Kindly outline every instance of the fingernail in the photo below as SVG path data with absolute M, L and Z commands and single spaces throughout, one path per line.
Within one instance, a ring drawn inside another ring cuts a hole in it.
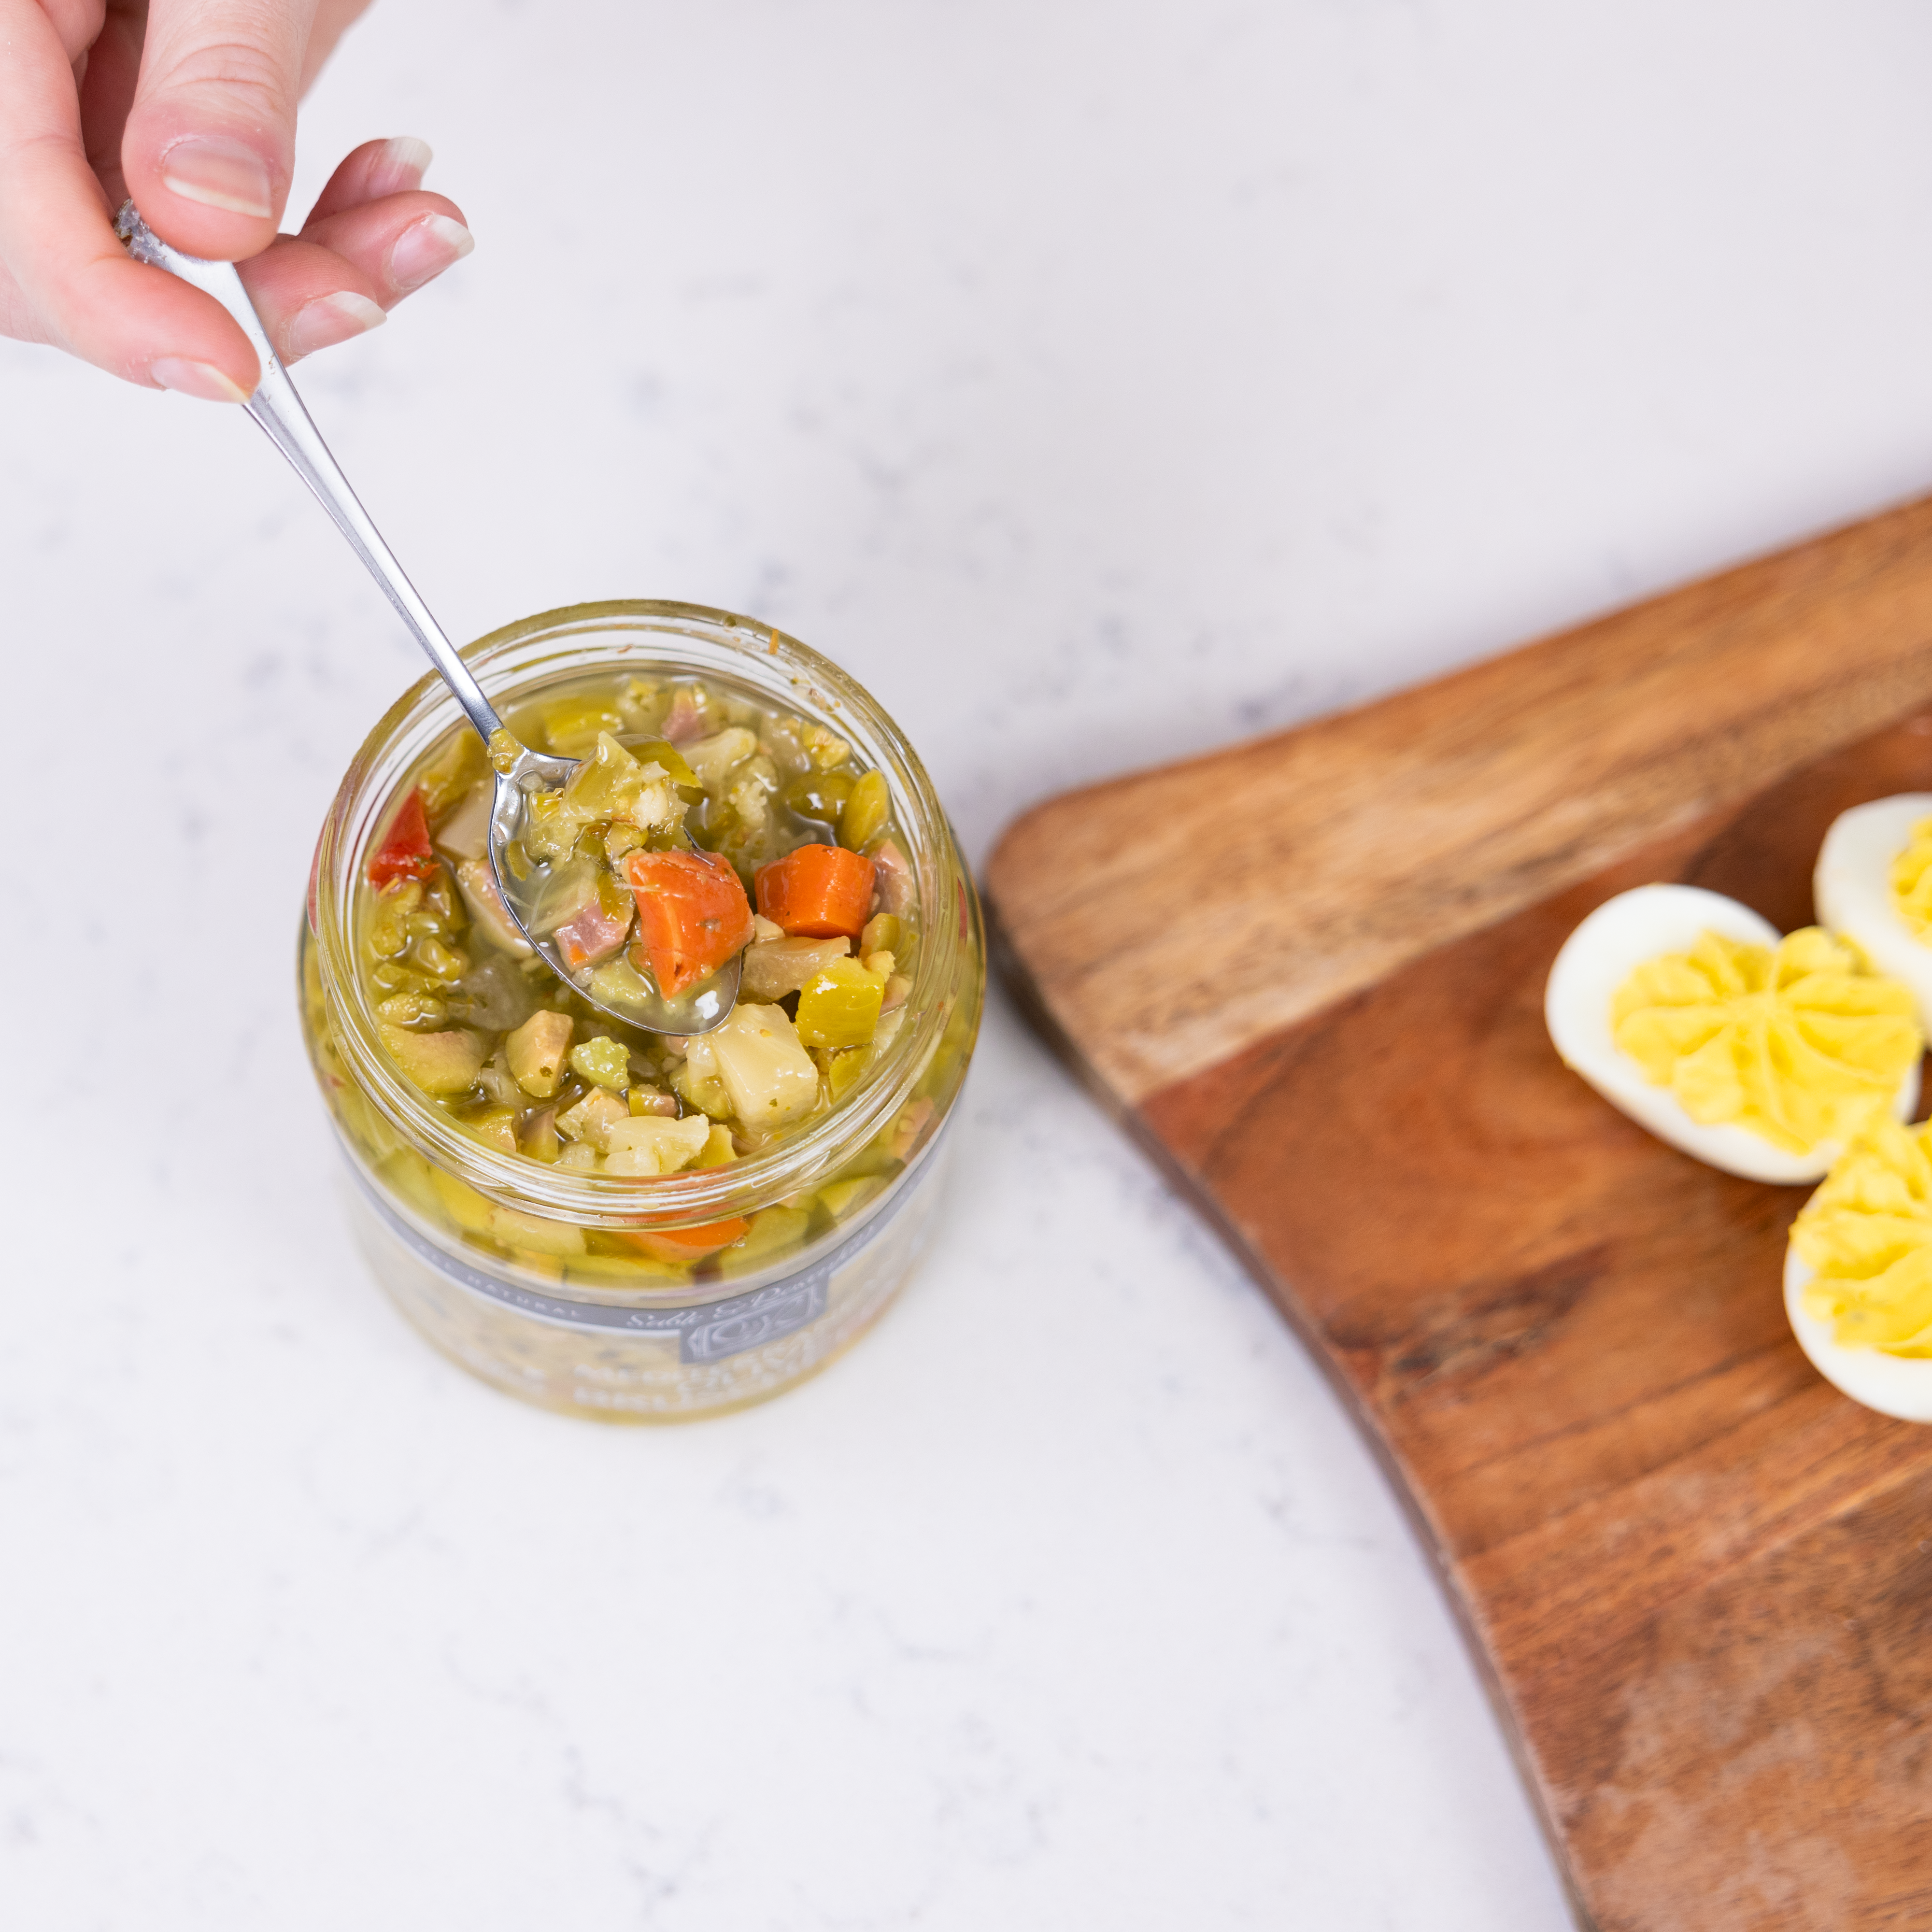
M 164 388 L 208 400 L 240 404 L 248 400 L 249 392 L 240 388 L 220 369 L 202 362 L 175 358 L 161 358 L 151 363 L 148 371 L 152 378 Z
M 390 280 L 400 292 L 406 293 L 418 288 L 474 250 L 474 238 L 464 225 L 437 214 L 429 216 L 405 229 L 392 248 L 389 265 Z
M 371 197 L 412 190 L 418 188 L 434 157 L 429 144 L 414 136 L 403 136 L 388 139 L 370 170 L 368 187 Z
M 285 330 L 286 353 L 296 358 L 345 340 L 379 326 L 387 320 L 386 314 L 374 301 L 352 291 L 340 291 L 312 299 L 297 311 Z
M 202 205 L 249 216 L 266 218 L 272 214 L 273 184 L 268 166 L 257 153 L 242 142 L 224 138 L 197 136 L 182 138 L 165 150 L 160 159 L 163 184 L 173 193 Z

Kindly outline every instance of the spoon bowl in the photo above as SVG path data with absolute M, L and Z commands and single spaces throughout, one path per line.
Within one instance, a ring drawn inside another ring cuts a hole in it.
M 562 787 L 578 761 L 534 752 L 513 737 L 386 545 L 320 436 L 272 345 L 232 263 L 190 256 L 156 236 L 130 200 L 122 204 L 116 231 L 134 260 L 163 269 L 215 298 L 241 326 L 259 359 L 260 380 L 244 406 L 317 498 L 412 632 L 490 753 L 496 773 L 488 838 L 488 859 L 506 912 L 535 952 L 593 1008 L 619 1024 L 661 1034 L 687 1036 L 710 1031 L 728 1018 L 736 1000 L 742 970 L 740 955 L 674 999 L 664 999 L 643 972 L 631 970 L 636 987 L 614 998 L 592 992 L 590 968 L 570 969 L 532 895 L 506 856 L 521 835 L 532 795 Z M 616 976 L 604 976 L 606 993 Z
M 606 1016 L 655 1034 L 686 1036 L 709 1031 L 728 1018 L 736 1000 L 742 972 L 742 953 L 674 1000 L 664 998 L 645 974 L 627 962 L 623 974 L 597 975 L 587 966 L 573 969 L 562 956 L 544 908 L 544 889 L 551 868 L 532 865 L 521 877 L 508 856 L 513 847 L 520 850 L 532 794 L 560 788 L 577 767 L 577 761 L 531 752 L 500 730 L 491 750 L 505 764 L 496 773 L 488 835 L 488 856 L 500 896 L 512 920 L 536 952 L 585 1000 Z

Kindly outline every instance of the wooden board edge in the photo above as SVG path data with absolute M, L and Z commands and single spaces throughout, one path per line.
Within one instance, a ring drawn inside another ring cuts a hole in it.
M 1757 737 L 1720 782 L 1709 772 L 1710 748 L 1687 739 L 1678 761 L 1699 776 L 1683 798 L 1642 806 L 1618 824 L 1618 787 L 1644 784 L 1656 767 L 1643 758 L 1610 769 L 1602 836 L 1576 846 L 1562 840 L 1527 868 L 1520 853 L 1498 874 L 1515 884 L 1476 904 L 1456 900 L 1418 928 L 1412 952 L 1372 940 L 1363 958 L 1338 952 L 1324 970 L 1239 990 L 1199 982 L 1171 945 L 1157 956 L 1143 946 L 1140 980 L 1170 986 L 1168 1012 L 1153 1030 L 1118 1010 L 1087 1013 L 1096 961 L 1078 964 L 1064 956 L 1068 929 L 1090 932 L 1089 914 L 1076 902 L 1048 911 L 1040 904 L 1039 848 L 1128 814 L 1125 801 L 1150 800 L 1140 816 L 1159 826 L 1160 799 L 1192 776 L 1282 763 L 1298 742 L 1306 751 L 1362 740 L 1370 756 L 1384 764 L 1399 754 L 1399 741 L 1434 701 L 1474 702 L 1473 694 L 1505 688 L 1518 672 L 1534 680 L 1664 621 L 1736 632 L 1742 610 L 1785 647 L 1811 629 L 1777 614 L 1780 604 L 1825 589 L 1832 604 L 1853 608 L 1862 595 L 1874 634 L 1889 628 L 1882 614 L 1900 603 L 1899 572 L 1925 602 L 1932 538 L 1932 496 L 1919 496 L 1778 548 L 1732 562 L 1624 606 L 1294 725 L 1094 782 L 1035 802 L 1005 826 L 982 867 L 982 894 L 1007 924 L 1010 945 L 1042 961 L 1034 1004 L 1064 1034 L 1084 1040 L 1083 1082 L 1112 1087 L 1122 1106 L 1136 1105 L 1173 1079 L 1197 1075 L 1374 982 L 1412 957 L 1492 923 L 1657 837 L 1686 811 L 1695 815 L 1755 793 L 1774 740 L 1774 778 L 1923 705 L 1932 694 L 1932 632 L 1922 610 L 1908 646 L 1873 652 L 1743 716 Z M 1131 927 L 1100 948 L 1107 972 L 1133 950 Z M 1746 735 L 1732 724 L 1711 734 L 1712 746 L 1742 753 Z M 1119 848 L 1118 838 L 1096 849 L 1090 831 L 1088 862 Z M 1213 1029 L 1203 1031 L 1210 990 L 1218 999 Z M 1646 661 L 1669 667 L 1670 652 Z

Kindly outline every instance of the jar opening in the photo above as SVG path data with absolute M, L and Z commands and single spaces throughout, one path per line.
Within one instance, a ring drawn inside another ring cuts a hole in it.
M 383 1047 L 356 952 L 357 893 L 364 862 L 392 817 L 403 778 L 462 719 L 452 698 L 434 674 L 420 679 L 379 722 L 350 766 L 323 826 L 310 887 L 308 914 L 334 1048 L 389 1131 L 431 1163 L 497 1204 L 590 1228 L 649 1229 L 698 1225 L 753 1211 L 821 1181 L 894 1118 L 938 1049 L 958 1001 L 962 955 L 977 945 L 977 905 L 930 778 L 902 735 L 868 694 L 830 662 L 773 627 L 728 612 L 676 602 L 624 600 L 541 614 L 481 638 L 462 653 L 500 710 L 524 702 L 543 689 L 614 672 L 705 677 L 831 727 L 885 775 L 924 916 L 904 1024 L 855 1086 L 829 1112 L 787 1138 L 723 1166 L 646 1178 L 580 1172 L 539 1164 L 483 1144 L 409 1082 Z

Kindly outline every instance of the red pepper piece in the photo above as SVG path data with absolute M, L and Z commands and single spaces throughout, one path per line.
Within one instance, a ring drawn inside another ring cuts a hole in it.
M 382 844 L 368 863 L 367 875 L 370 884 L 380 890 L 400 879 L 427 879 L 438 864 L 431 844 L 422 790 L 413 790 L 395 815 Z

